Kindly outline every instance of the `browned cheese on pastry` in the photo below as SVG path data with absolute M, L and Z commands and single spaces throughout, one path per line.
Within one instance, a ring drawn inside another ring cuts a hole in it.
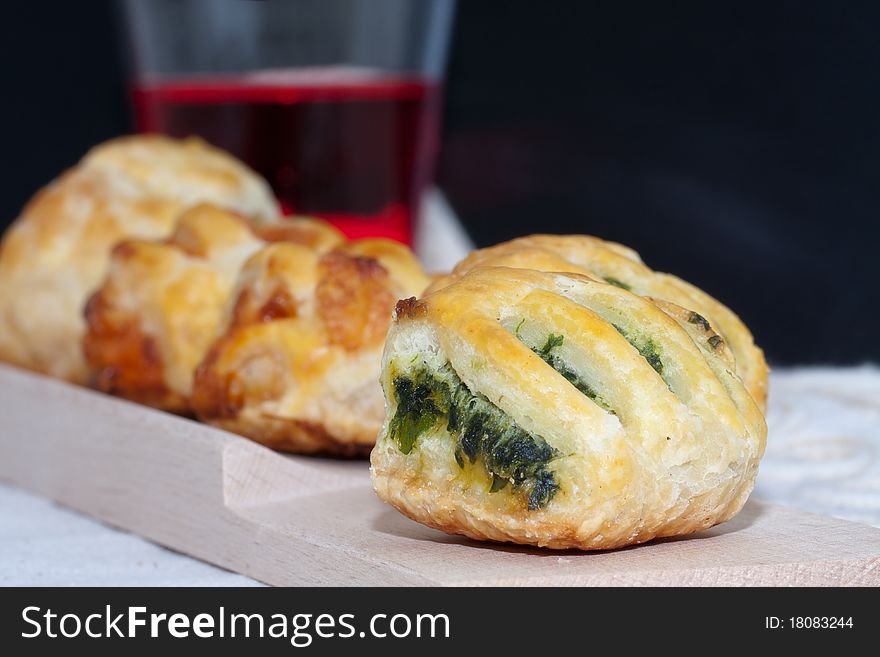
M 224 326 L 224 314 L 243 263 L 269 241 L 288 241 L 323 253 L 343 241 L 343 235 L 324 221 L 302 218 L 283 219 L 270 226 L 263 226 L 205 203 L 183 212 L 170 238 L 163 240 L 130 240 L 119 243 L 113 250 L 107 276 L 86 305 L 87 329 L 83 346 L 92 385 L 100 390 L 163 409 L 181 413 L 189 413 L 194 371 Z
M 469 537 L 558 548 L 605 549 L 699 531 L 733 517 L 751 492 L 767 436 L 763 415 L 737 373 L 729 344 L 699 313 L 666 300 L 653 299 L 587 275 L 500 267 L 476 267 L 421 299 L 400 301 L 386 341 L 381 378 L 388 414 L 371 458 L 373 484 L 378 496 L 421 524 Z M 620 281 L 644 291 L 635 275 Z M 606 247 L 636 263 L 621 247 Z M 609 277 L 625 273 L 622 268 L 602 271 Z
M 749 330 L 734 312 L 702 290 L 674 275 L 656 272 L 645 265 L 635 251 L 623 245 L 590 236 L 576 235 L 531 235 L 473 252 L 455 267 L 451 275 L 433 283 L 431 290 L 438 289 L 478 266 L 503 266 L 583 274 L 625 289 L 641 296 L 648 296 L 666 300 L 694 311 L 696 324 L 709 326 L 718 336 L 712 340 L 717 345 L 723 340 L 736 358 L 736 370 L 762 411 L 766 410 L 768 382 L 768 369 L 762 350 L 757 347 Z
M 196 371 L 191 403 L 200 419 L 280 450 L 304 453 L 317 452 L 348 456 L 366 454 L 374 443 L 385 413 L 378 377 L 385 336 L 396 300 L 421 293 L 430 282 L 408 247 L 387 240 L 367 239 L 347 242 L 325 253 L 293 243 L 280 242 L 262 248 L 245 264 L 231 298 L 228 325 Z
M 82 355 L 81 341 L 84 334 L 83 305 L 106 274 L 111 249 L 121 240 L 131 238 L 155 239 L 169 235 L 181 210 L 204 201 L 264 221 L 273 221 L 279 214 L 276 202 L 266 182 L 235 158 L 196 139 L 178 140 L 150 135 L 123 137 L 95 147 L 80 162 L 36 194 L 4 236 L 0 250 L 0 360 L 84 384 L 89 374 Z

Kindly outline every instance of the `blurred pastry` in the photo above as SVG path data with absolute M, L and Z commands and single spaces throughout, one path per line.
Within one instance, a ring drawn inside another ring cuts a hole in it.
M 242 265 L 269 241 L 289 241 L 322 253 L 343 241 L 342 234 L 323 221 L 299 218 L 282 220 L 272 225 L 254 224 L 237 215 L 207 204 L 202 204 L 183 212 L 170 238 L 163 240 L 129 240 L 121 242 L 113 250 L 107 275 L 86 306 L 87 331 L 83 343 L 84 354 L 90 371 L 90 383 L 100 390 L 163 409 L 181 413 L 190 412 L 193 373 L 222 328 L 224 313 Z
M 736 370 L 762 411 L 766 410 L 768 379 L 768 368 L 762 350 L 756 346 L 750 331 L 734 312 L 697 287 L 673 275 L 653 271 L 643 263 L 635 251 L 623 245 L 589 236 L 573 235 L 534 235 L 516 239 L 473 252 L 454 268 L 453 273 L 432 284 L 431 289 L 436 290 L 479 266 L 506 266 L 551 271 L 580 273 L 609 283 L 636 294 L 669 301 L 693 311 L 692 321 L 696 325 L 711 331 L 716 345 L 722 340 L 728 345 L 736 360 Z
M 82 315 L 84 302 L 105 276 L 112 247 L 124 238 L 156 239 L 169 235 L 181 210 L 204 201 L 262 221 L 274 221 L 280 213 L 268 185 L 259 176 L 231 156 L 195 138 L 180 141 L 158 136 L 129 136 L 110 141 L 92 149 L 81 162 L 36 194 L 6 233 L 0 247 L 0 360 L 84 384 L 89 373 L 82 355 L 81 342 L 85 326 Z
M 385 336 L 396 300 L 421 293 L 430 281 L 409 249 L 397 243 L 380 239 L 366 239 L 345 243 L 324 254 L 297 244 L 281 242 L 264 247 L 245 264 L 233 296 L 228 326 L 196 371 L 192 402 L 199 419 L 246 436 L 271 447 L 292 452 L 355 455 L 369 453 L 385 417 L 378 377 Z
M 725 340 L 691 310 L 629 292 L 667 281 L 645 270 L 623 246 L 594 245 L 635 264 L 627 268 L 610 256 L 594 265 L 577 251 L 569 257 L 591 264 L 591 271 L 620 279 L 611 283 L 584 275 L 502 267 L 459 268 L 454 281 L 421 298 L 399 301 L 385 347 L 381 380 L 389 412 L 371 458 L 373 484 L 379 496 L 419 523 L 464 536 L 559 548 L 604 549 L 698 531 L 731 518 L 740 510 L 752 489 L 765 444 L 766 428 L 761 411 L 734 370 L 734 362 Z

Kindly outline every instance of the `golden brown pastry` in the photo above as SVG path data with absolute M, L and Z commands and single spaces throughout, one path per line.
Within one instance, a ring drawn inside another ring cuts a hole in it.
M 133 237 L 151 239 L 168 235 L 182 209 L 204 201 L 262 220 L 271 221 L 279 215 L 277 205 L 266 183 L 246 166 L 229 155 L 195 138 L 180 141 L 158 136 L 133 136 L 112 140 L 91 150 L 81 162 L 37 193 L 5 235 L 0 250 L 0 360 L 84 384 L 88 372 L 82 356 L 81 341 L 84 330 L 82 314 L 84 302 L 105 275 L 111 248 L 120 240 Z
M 623 245 L 589 236 L 571 235 L 532 235 L 473 252 L 458 265 L 450 276 L 433 284 L 430 289 L 438 289 L 478 266 L 507 266 L 548 271 L 571 272 L 589 275 L 640 295 L 667 300 L 698 313 L 694 320 L 711 326 L 731 349 L 736 360 L 736 370 L 761 409 L 766 410 L 768 370 L 762 350 L 756 346 L 751 333 L 735 313 L 700 289 L 673 275 L 653 271 L 645 265 L 635 251 Z
M 726 344 L 700 315 L 665 301 L 656 301 L 584 275 L 498 267 L 476 268 L 420 300 L 399 301 L 383 357 L 381 380 L 389 414 L 371 457 L 373 485 L 379 496 L 419 523 L 469 537 L 560 548 L 605 549 L 697 531 L 729 519 L 739 511 L 751 491 L 765 444 L 766 427 L 760 410 L 734 370 L 734 360 Z
M 194 371 L 223 327 L 224 314 L 241 268 L 246 261 L 269 241 L 289 241 L 323 253 L 344 239 L 336 229 L 322 221 L 302 218 L 280 220 L 277 224 L 262 226 L 210 205 L 201 204 L 183 213 L 170 237 L 165 240 L 130 240 L 119 243 L 113 250 L 107 276 L 86 307 L 87 329 L 83 346 L 92 385 L 103 391 L 153 406 L 180 413 L 190 412 L 190 398 Z
M 296 244 L 279 242 L 263 248 L 250 259 L 241 273 L 232 305 L 228 327 L 197 370 L 191 402 L 199 418 L 277 449 L 305 453 L 320 452 L 341 455 L 366 454 L 375 441 L 384 416 L 382 393 L 378 381 L 382 348 L 396 300 L 421 293 L 430 281 L 408 248 L 380 238 L 346 242 L 325 254 Z

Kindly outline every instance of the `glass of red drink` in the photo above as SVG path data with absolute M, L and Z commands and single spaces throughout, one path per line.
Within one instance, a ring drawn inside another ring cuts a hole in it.
M 442 77 L 455 0 L 127 0 L 125 13 L 133 68 L 132 92 L 138 130 L 182 137 L 195 134 L 243 159 L 268 179 L 286 212 L 327 218 L 350 237 L 381 236 L 411 242 L 413 218 L 431 175 L 438 142 Z

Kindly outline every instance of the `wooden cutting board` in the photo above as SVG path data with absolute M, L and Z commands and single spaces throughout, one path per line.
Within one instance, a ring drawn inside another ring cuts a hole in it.
M 563 552 L 469 541 L 420 526 L 380 502 L 370 489 L 368 463 L 280 455 L 232 434 L 0 364 L 0 477 L 102 520 L 189 555 L 274 585 L 880 585 L 880 529 L 751 500 L 735 520 L 693 536 L 600 553 Z

